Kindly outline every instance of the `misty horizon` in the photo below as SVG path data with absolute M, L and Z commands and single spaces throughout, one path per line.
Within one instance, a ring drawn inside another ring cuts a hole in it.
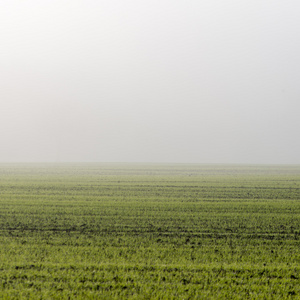
M 242 2 L 235 0 L 225 1 L 153 1 L 145 3 L 135 0 L 124 2 L 119 0 L 105 1 L 43 1 L 31 0 L 25 1 L 3 1 L 0 13 L 0 32 L 2 43 L 0 50 L 0 138 L 0 163 L 30 162 L 73 163 L 81 162 L 144 163 L 248 164 L 281 165 L 300 164 L 299 113 L 300 44 L 297 38 L 300 26 L 300 3 L 296 1 L 260 1 Z

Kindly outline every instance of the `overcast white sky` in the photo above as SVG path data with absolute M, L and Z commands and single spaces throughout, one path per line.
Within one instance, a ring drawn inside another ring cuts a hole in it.
M 300 165 L 300 0 L 253 0 L 249 1 L 231 0 L 153 0 L 149 1 L 133 0 L 2 0 L 0 4 L 0 162 L 93 162 L 164 162 L 197 163 L 290 163 Z

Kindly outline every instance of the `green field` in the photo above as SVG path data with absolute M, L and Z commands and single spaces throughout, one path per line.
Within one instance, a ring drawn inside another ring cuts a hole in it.
M 232 166 L 226 165 L 84 164 L 0 164 L 0 299 L 300 299 L 300 166 Z

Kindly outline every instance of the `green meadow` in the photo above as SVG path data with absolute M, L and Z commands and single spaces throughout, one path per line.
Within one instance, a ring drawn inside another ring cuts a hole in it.
M 266 166 L 158 164 L 0 164 L 0 299 L 300 299 L 300 166 Z

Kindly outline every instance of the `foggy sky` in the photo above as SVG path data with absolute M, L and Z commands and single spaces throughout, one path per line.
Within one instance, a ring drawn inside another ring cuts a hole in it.
M 3 0 L 0 4 L 0 162 L 152 162 L 300 164 L 300 54 L 300 2 L 295 0 L 254 0 L 250 1 L 224 0 L 153 0 L 149 1 L 131 0 L 58 0 Z

